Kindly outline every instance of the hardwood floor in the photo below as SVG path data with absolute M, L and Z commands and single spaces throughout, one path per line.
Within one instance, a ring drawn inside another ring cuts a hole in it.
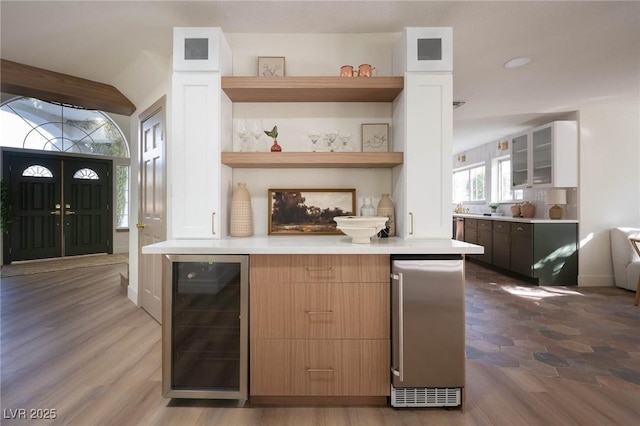
M 625 368 L 631 372 L 625 379 L 613 377 L 605 383 L 585 381 L 579 377 L 569 378 L 530 368 L 530 363 L 502 365 L 491 354 L 496 349 L 478 342 L 480 333 L 492 342 L 506 320 L 532 326 L 530 318 L 522 318 L 507 309 L 504 319 L 489 295 L 504 278 L 486 274 L 483 270 L 468 271 L 467 295 L 474 298 L 467 308 L 473 311 L 469 318 L 494 318 L 496 330 L 490 330 L 492 322 L 467 324 L 468 344 L 481 348 L 467 364 L 466 410 L 424 409 L 393 409 L 389 407 L 265 407 L 240 406 L 236 401 L 172 400 L 161 397 L 161 356 L 160 325 L 130 302 L 120 284 L 121 264 L 4 278 L 0 281 L 1 336 L 0 361 L 2 425 L 51 424 L 108 425 L 437 425 L 636 425 L 640 417 L 640 387 L 633 372 L 640 371 L 640 315 L 615 302 L 610 308 L 627 313 L 618 323 L 611 323 L 612 312 L 603 307 L 607 299 L 626 300 L 633 306 L 633 293 L 615 289 L 600 291 L 580 290 L 580 301 L 567 303 L 565 309 L 578 302 L 581 309 L 593 314 L 591 321 L 609 324 L 609 333 L 606 327 L 591 327 L 589 338 L 605 342 L 615 330 L 619 345 L 626 349 Z M 525 304 L 520 296 L 501 294 L 500 304 L 531 313 L 546 306 L 539 301 Z M 56 419 L 35 421 L 30 414 L 47 414 L 46 410 L 55 410 Z M 599 362 L 621 354 L 603 350 L 598 356 Z M 622 324 L 627 327 L 635 326 L 636 337 L 620 332 Z M 519 356 L 529 356 L 521 351 L 516 351 Z M 26 419 L 12 418 L 24 414 Z

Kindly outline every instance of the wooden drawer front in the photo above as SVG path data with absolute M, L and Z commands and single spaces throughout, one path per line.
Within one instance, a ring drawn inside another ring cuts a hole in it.
M 510 233 L 511 231 L 511 224 L 512 223 L 499 221 L 494 223 L 493 227 L 493 231 L 495 232 L 506 233 Z
M 389 358 L 390 344 L 388 340 L 274 340 L 250 339 L 250 394 L 254 396 L 384 396 L 389 395 Z
M 465 229 L 466 227 L 471 228 L 477 228 L 478 220 L 476 219 L 471 219 L 465 218 L 464 221 Z
M 530 236 L 532 235 L 532 231 L 533 225 L 531 224 L 517 223 L 513 223 L 511 226 L 511 230 L 512 234 L 517 235 Z
M 493 221 L 489 220 L 478 220 L 478 229 L 481 230 L 492 230 L 492 227 Z
M 390 305 L 389 296 L 389 283 L 287 283 L 250 284 L 250 337 L 257 338 L 389 338 Z
M 250 255 L 250 283 L 292 282 L 388 282 L 390 270 L 389 255 Z

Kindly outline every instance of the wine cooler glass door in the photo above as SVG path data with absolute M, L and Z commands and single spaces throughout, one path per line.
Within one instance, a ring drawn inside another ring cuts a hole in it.
M 171 363 L 169 396 L 176 397 L 245 399 L 247 394 L 247 293 L 248 261 L 246 256 L 174 256 L 170 260 L 171 294 L 170 313 L 170 354 Z

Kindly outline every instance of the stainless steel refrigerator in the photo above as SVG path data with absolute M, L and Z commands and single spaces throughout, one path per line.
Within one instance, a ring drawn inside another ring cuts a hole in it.
M 457 406 L 462 404 L 463 390 L 465 383 L 465 316 L 463 259 L 461 255 L 421 256 L 392 256 L 391 286 L 392 290 L 392 368 L 391 405 L 395 407 L 416 407 Z

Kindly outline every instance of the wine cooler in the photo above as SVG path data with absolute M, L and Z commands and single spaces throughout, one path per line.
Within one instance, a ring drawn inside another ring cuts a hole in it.
M 163 321 L 163 394 L 166 398 L 247 399 L 248 337 L 248 256 L 238 255 L 168 255 L 166 263 L 166 278 L 164 292 Z

